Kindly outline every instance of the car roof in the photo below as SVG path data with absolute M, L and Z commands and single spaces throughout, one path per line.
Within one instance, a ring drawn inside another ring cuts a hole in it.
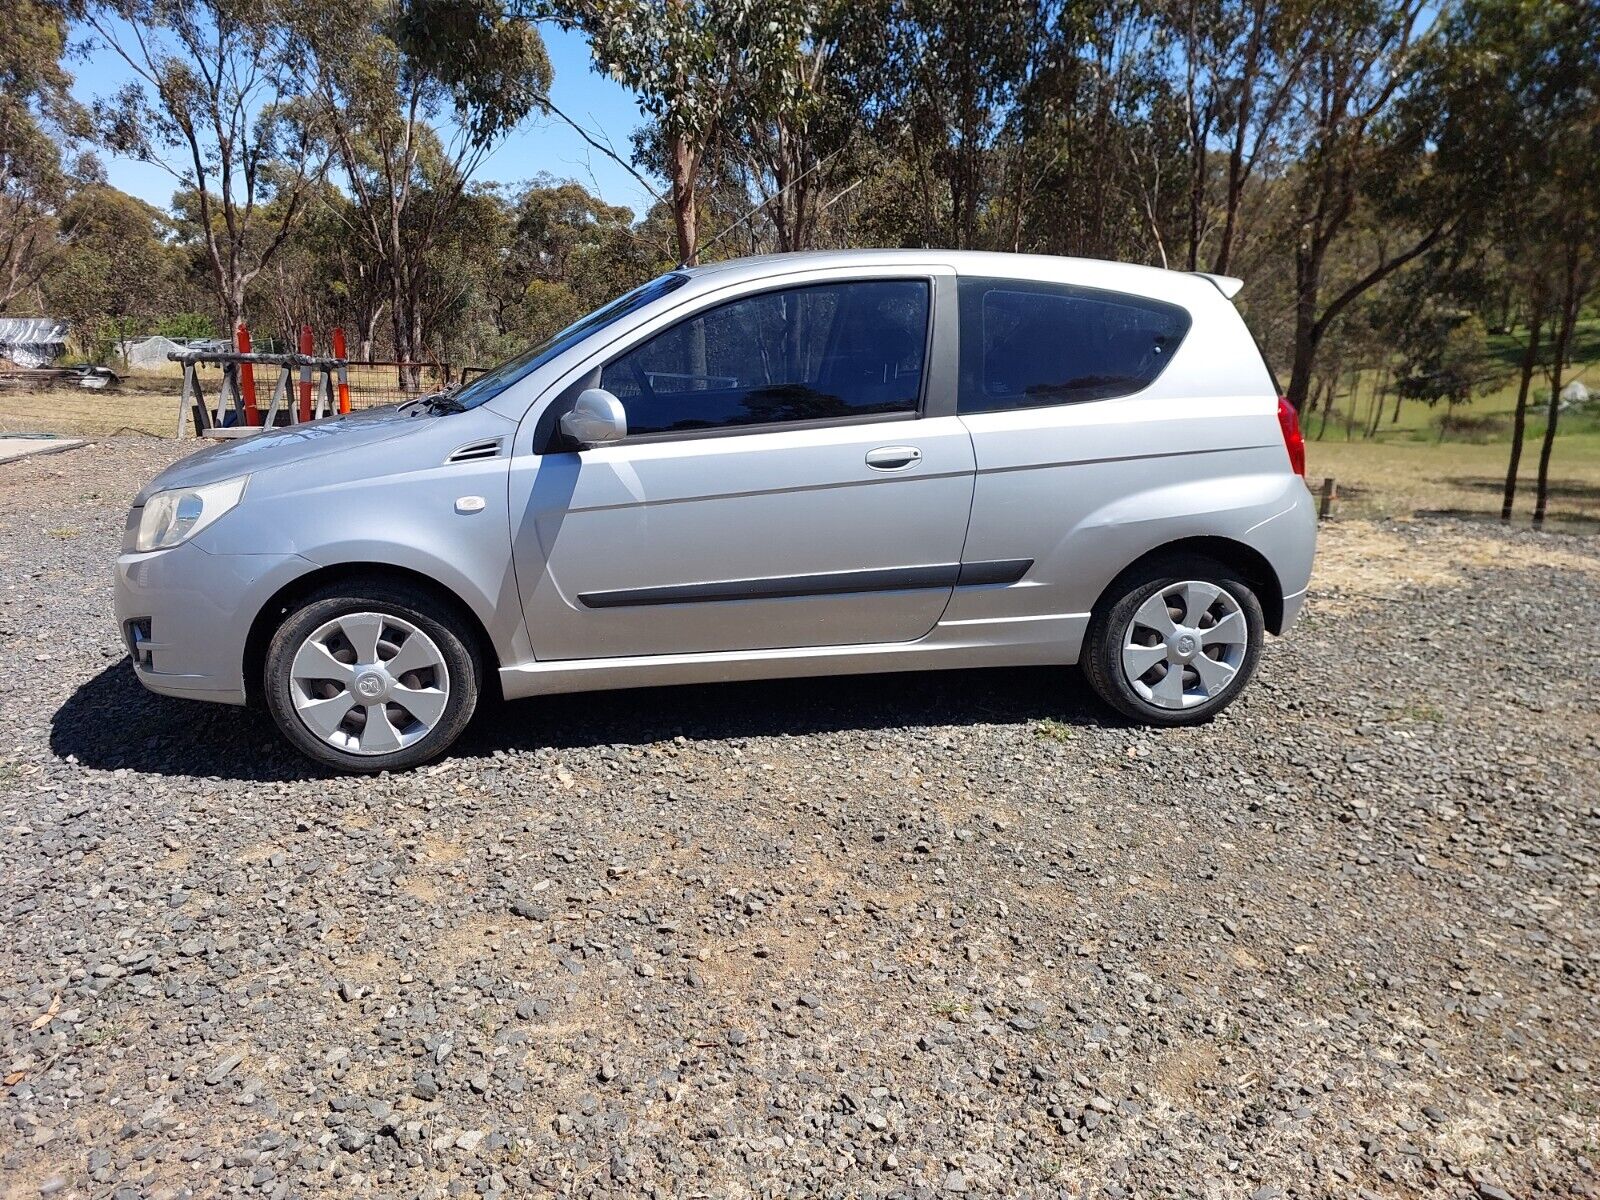
M 1034 254 L 926 249 L 855 249 L 851 250 L 805 251 L 735 258 L 679 269 L 692 278 L 728 283 L 810 269 L 832 267 L 880 267 L 942 265 L 952 267 L 958 274 L 1072 283 L 1084 286 L 1119 290 L 1152 297 L 1190 298 L 1218 294 L 1231 297 L 1228 284 L 1237 292 L 1237 280 L 1108 260 Z

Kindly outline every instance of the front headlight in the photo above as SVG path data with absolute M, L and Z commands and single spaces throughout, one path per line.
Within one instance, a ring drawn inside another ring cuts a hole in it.
M 237 505 L 244 493 L 248 476 L 241 477 L 193 488 L 181 488 L 155 494 L 144 504 L 139 520 L 134 550 L 142 552 L 174 546 L 197 534 Z

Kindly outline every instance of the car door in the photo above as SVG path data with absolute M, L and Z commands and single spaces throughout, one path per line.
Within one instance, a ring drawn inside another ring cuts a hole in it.
M 939 621 L 955 583 L 972 495 L 974 462 L 970 437 L 954 414 L 955 280 L 948 270 L 931 268 L 853 278 L 830 275 L 715 294 L 670 324 L 608 354 L 581 379 L 616 394 L 628 416 L 629 436 L 617 444 L 580 451 L 553 437 L 514 457 L 511 487 L 517 580 L 536 655 L 551 660 L 901 642 L 919 639 Z

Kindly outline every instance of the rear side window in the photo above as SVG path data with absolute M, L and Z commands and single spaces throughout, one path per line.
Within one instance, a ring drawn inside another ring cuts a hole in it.
M 843 282 L 798 287 L 739 298 L 695 314 L 605 366 L 600 385 L 618 398 L 625 408 L 630 436 L 915 412 L 920 401 L 929 312 L 929 283 L 924 279 Z
M 1162 373 L 1190 328 L 1190 316 L 1183 307 L 1145 298 L 1092 289 L 1000 279 L 968 278 L 960 282 L 960 310 L 962 329 L 959 412 L 974 413 L 1085 402 L 1133 394 L 1150 385 Z

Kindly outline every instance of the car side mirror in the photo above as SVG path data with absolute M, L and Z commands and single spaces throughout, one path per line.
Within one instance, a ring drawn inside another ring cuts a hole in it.
M 571 410 L 561 416 L 559 424 L 562 433 L 582 448 L 590 448 L 619 442 L 627 436 L 626 414 L 621 402 L 610 392 L 600 388 L 588 388 L 581 393 Z

